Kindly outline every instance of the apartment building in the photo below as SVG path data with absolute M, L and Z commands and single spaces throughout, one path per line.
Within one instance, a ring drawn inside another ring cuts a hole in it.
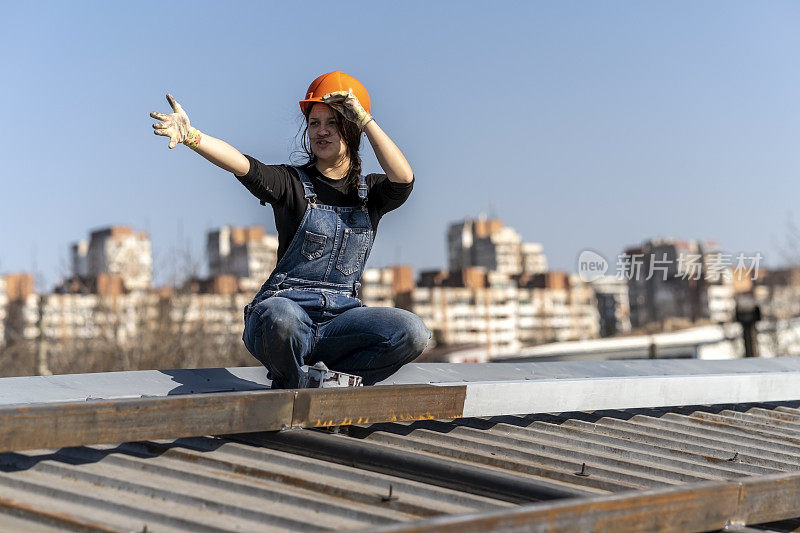
M 714 242 L 657 238 L 646 241 L 641 246 L 628 248 L 621 257 L 622 265 L 622 274 L 628 282 L 631 323 L 633 327 L 642 327 L 647 324 L 673 318 L 679 318 L 694 322 L 701 320 L 724 322 L 732 320 L 735 308 L 734 287 L 728 256 L 722 253 Z
M 522 242 L 520 246 L 522 268 L 522 272 L 534 274 L 547 272 L 548 268 L 548 264 L 543 250 L 543 246 L 539 243 Z
M 39 339 L 51 357 L 73 358 L 94 353 L 108 353 L 122 358 L 124 353 L 139 352 L 145 353 L 161 345 L 172 345 L 174 350 L 202 351 L 207 354 L 224 353 L 240 346 L 243 326 L 242 310 L 252 295 L 240 293 L 222 294 L 178 294 L 171 290 L 160 290 L 116 295 L 55 293 L 41 296 L 32 295 L 30 301 L 26 301 L 27 312 L 21 315 L 22 326 L 27 332 L 27 340 Z
M 219 349 L 223 348 L 231 343 L 240 343 L 243 329 L 243 308 L 252 298 L 251 294 L 241 293 L 219 294 L 207 293 L 209 294 L 175 294 L 167 301 L 169 322 L 174 333 L 182 333 L 188 335 L 197 334 L 201 332 L 205 342 Z
M 794 266 L 780 269 L 763 270 L 751 290 L 764 315 L 781 320 L 800 316 L 800 267 Z
M 371 268 L 365 269 L 360 281 L 361 285 L 358 296 L 365 305 L 373 307 L 385 306 L 411 309 L 411 301 L 412 293 L 415 288 L 414 272 L 412 267 L 408 265 L 397 265 L 384 268 Z
M 7 314 L 7 308 L 8 300 L 6 292 L 6 281 L 4 276 L 0 276 L 0 350 L 6 345 L 5 326 Z
M 498 272 L 488 272 L 479 266 L 455 271 L 422 271 L 413 296 L 413 311 L 420 316 L 434 335 L 435 343 L 442 345 L 485 346 L 488 359 L 514 354 L 523 346 L 559 341 L 597 338 L 600 332 L 599 317 L 594 290 L 576 276 L 560 272 L 553 272 L 512 276 Z
M 136 291 L 131 293 L 121 294 L 95 293 L 91 294 L 69 293 L 55 293 L 41 296 L 41 334 L 46 344 L 51 347 L 62 345 L 74 346 L 78 343 L 87 346 L 94 344 L 127 347 L 139 339 L 143 331 L 157 327 L 161 319 L 159 295 L 153 292 Z
M 39 307 L 39 300 L 35 290 L 35 280 L 33 275 L 29 273 L 15 273 L 4 276 L 4 298 L 5 302 L 3 326 L 5 345 L 33 340 L 38 337 Z
M 480 267 L 471 267 L 457 271 L 425 271 L 420 274 L 417 288 L 413 292 L 412 304 L 413 310 L 433 333 L 434 344 L 451 345 L 479 345 L 485 347 L 487 359 L 515 353 L 521 346 L 518 338 L 516 319 L 516 285 L 507 274 L 487 271 Z
M 115 346 L 121 349 L 129 349 L 144 342 L 156 342 L 156 337 L 174 340 L 190 332 L 207 347 L 238 345 L 241 341 L 242 309 L 274 266 L 278 239 L 264 234 L 262 228 L 223 228 L 216 232 L 218 247 L 209 246 L 213 263 L 216 253 L 216 265 L 212 265 L 213 277 L 201 280 L 189 280 L 182 289 L 190 294 L 178 294 L 172 289 L 148 290 L 151 277 L 151 255 L 148 235 L 124 227 L 116 226 L 91 233 L 90 240 L 73 244 L 72 253 L 74 275 L 60 284 L 53 293 L 39 296 L 33 293 L 33 276 L 10 275 L 4 278 L 2 296 L 10 302 L 1 308 L 6 317 L 3 321 L 3 337 L 31 341 L 39 339 L 49 352 L 77 353 L 78 349 Z M 221 273 L 228 271 L 238 275 Z
M 130 226 L 112 226 L 91 232 L 89 240 L 74 243 L 71 248 L 73 280 L 91 280 L 102 274 L 120 276 L 126 291 L 145 291 L 151 286 L 153 261 L 150 239 L 147 233 L 133 230 Z
M 594 291 L 577 276 L 558 271 L 517 277 L 518 289 L 517 301 L 518 333 L 520 342 L 526 346 L 552 342 L 593 339 L 599 337 L 600 332 L 599 313 Z
M 603 276 L 590 283 L 596 298 L 600 324 L 600 337 L 606 337 L 630 332 L 631 328 L 628 285 L 625 279 L 614 276 Z
M 265 233 L 264 228 L 259 226 L 242 227 L 225 226 L 208 232 L 206 248 L 210 276 L 233 275 L 238 279 L 239 289 L 244 292 L 254 292 L 258 290 L 277 264 L 278 239 L 276 235 Z
M 500 219 L 481 217 L 477 219 L 467 219 L 450 225 L 447 232 L 448 262 L 450 272 L 472 267 L 481 267 L 488 271 L 496 271 L 504 274 L 513 275 L 524 273 L 539 273 L 547 271 L 547 264 L 541 243 L 522 243 L 520 237 L 514 229 L 504 225 Z
M 361 287 L 358 296 L 365 305 L 376 307 L 391 307 L 395 306 L 395 300 L 392 288 L 393 277 L 393 273 L 391 269 L 368 268 L 364 270 L 361 280 Z

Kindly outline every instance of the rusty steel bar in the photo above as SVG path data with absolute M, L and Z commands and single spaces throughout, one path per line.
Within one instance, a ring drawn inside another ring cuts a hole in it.
M 475 515 L 442 517 L 408 524 L 395 525 L 374 530 L 383 533 L 441 533 L 500 532 L 546 532 L 550 533 L 580 531 L 649 531 L 672 532 L 705 531 L 780 521 L 800 516 L 800 472 L 754 477 L 722 482 L 704 482 L 681 486 L 578 499 L 564 500 L 553 503 L 540 503 L 509 510 L 492 512 Z
M 756 524 L 800 517 L 800 473 L 778 474 L 741 479 L 742 488 L 739 515 L 736 519 L 737 523 L 750 524 Z
M 462 417 L 467 387 L 463 385 L 435 386 L 427 385 L 407 385 L 321 389 L 297 389 L 292 422 L 293 427 L 325 427 L 343 425 L 439 419 L 453 419 Z
M 225 392 L 161 397 L 31 405 L 23 407 L 0 408 L 0 452 L 183 437 L 273 431 L 294 427 L 319 427 L 357 423 L 407 421 L 437 418 L 457 418 L 461 416 L 465 393 L 465 386 L 398 385 L 394 386 L 341 389 L 317 389 L 270 391 Z
M 56 404 L 38 404 L 0 408 L 0 451 L 123 442 L 136 440 L 281 430 L 290 427 L 312 427 L 435 419 L 649 407 L 795 400 L 800 399 L 800 371 L 696 375 L 638 376 L 521 380 L 443 384 L 416 384 L 332 389 L 268 390 L 208 393 L 118 400 L 97 400 Z
M 277 429 L 290 426 L 294 394 L 290 391 L 257 391 L 173 396 L 164 397 L 33 405 L 0 409 L 0 452 L 146 440 L 251 431 L 256 427 Z

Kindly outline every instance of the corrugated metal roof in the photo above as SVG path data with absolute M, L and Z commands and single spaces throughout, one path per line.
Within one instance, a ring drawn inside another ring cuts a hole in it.
M 457 514 L 510 507 L 509 503 L 288 453 L 212 438 L 194 439 L 61 449 L 54 452 L 5 453 L 1 455 L 0 498 L 25 502 L 39 511 L 74 516 L 76 523 L 98 522 L 114 530 L 141 530 L 144 526 L 153 531 L 252 531 L 256 530 L 299 531 L 358 529 L 373 525 L 412 520 L 444 513 Z M 393 499 L 387 498 L 391 487 Z
M 0 529 L 25 530 L 70 529 L 128 531 L 298 531 L 371 529 L 383 525 L 421 520 L 439 515 L 455 515 L 513 508 L 525 498 L 514 498 L 491 484 L 519 482 L 524 487 L 541 487 L 544 493 L 601 494 L 800 470 L 800 402 L 514 416 L 353 426 L 348 435 L 308 430 L 84 447 L 0 454 Z M 390 457 L 394 461 L 423 459 L 440 468 L 437 475 L 403 468 L 402 462 L 376 461 L 373 457 Z M 368 456 L 360 450 L 387 453 Z

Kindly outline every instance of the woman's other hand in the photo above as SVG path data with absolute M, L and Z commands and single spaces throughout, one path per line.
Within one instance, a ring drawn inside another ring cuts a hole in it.
M 200 132 L 194 128 L 191 127 L 189 119 L 186 113 L 172 95 L 168 94 L 166 96 L 167 100 L 174 112 L 170 114 L 165 114 L 154 112 L 149 113 L 151 117 L 163 122 L 153 124 L 154 134 L 170 137 L 169 148 L 172 149 L 179 143 L 185 144 L 191 148 L 196 149 L 200 139 Z
M 323 102 L 342 114 L 346 119 L 358 125 L 359 129 L 363 130 L 364 128 L 372 119 L 371 115 L 366 112 L 352 91 L 337 91 L 323 95 Z

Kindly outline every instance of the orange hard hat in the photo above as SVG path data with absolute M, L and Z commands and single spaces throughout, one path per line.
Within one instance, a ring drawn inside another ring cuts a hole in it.
M 311 83 L 307 91 L 305 99 L 299 102 L 301 110 L 305 115 L 313 103 L 322 102 L 325 94 L 337 91 L 349 91 L 351 90 L 367 113 L 370 113 L 371 107 L 369 95 L 365 87 L 355 78 L 340 71 L 334 71 L 320 76 Z

